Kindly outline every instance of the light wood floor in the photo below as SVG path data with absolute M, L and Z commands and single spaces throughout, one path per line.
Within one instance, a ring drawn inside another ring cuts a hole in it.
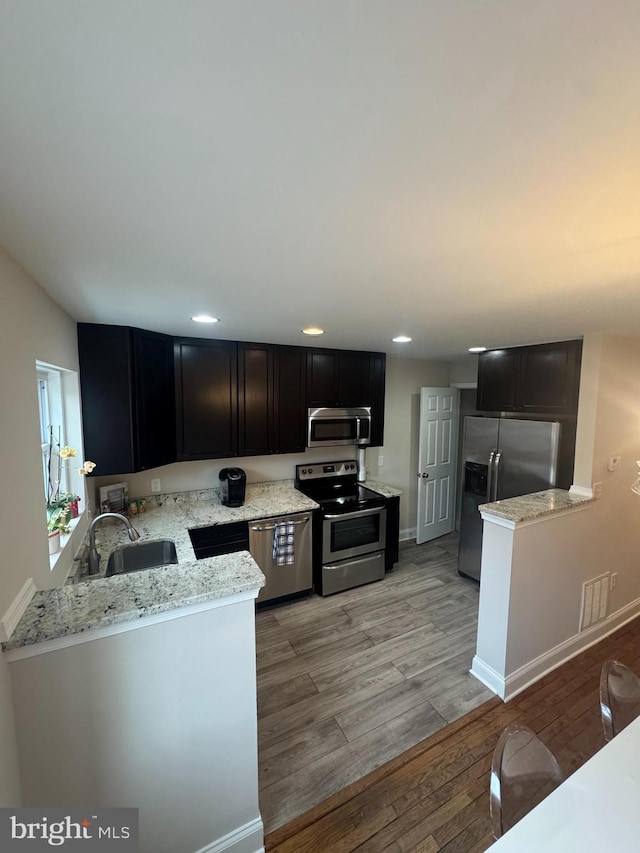
M 407 542 L 401 549 L 399 562 L 383 581 L 326 598 L 316 596 L 258 612 L 257 619 L 258 706 L 260 806 L 267 833 L 316 805 L 494 696 L 468 673 L 475 649 L 478 602 L 478 585 L 457 575 L 457 536 L 450 535 L 421 546 Z
M 375 771 L 266 837 L 265 850 L 275 853 L 374 853 L 385 851 L 392 853 L 482 853 L 492 844 L 489 804 L 489 780 L 491 757 L 500 733 L 508 723 L 521 722 L 532 728 L 557 757 L 566 775 L 570 775 L 605 744 L 599 710 L 599 677 L 603 662 L 614 657 L 640 673 L 640 617 L 540 680 L 506 705 L 495 697 Z

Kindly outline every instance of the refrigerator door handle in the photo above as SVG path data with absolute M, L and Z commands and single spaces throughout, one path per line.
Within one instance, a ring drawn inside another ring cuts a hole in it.
M 494 465 L 493 488 L 494 494 L 493 499 L 494 501 L 498 500 L 499 478 L 499 468 L 502 454 L 499 450 L 495 455 L 494 460 Z
M 490 503 L 493 499 L 492 493 L 493 471 L 493 465 L 495 454 L 495 450 L 492 450 L 489 455 L 488 462 L 488 468 L 487 491 L 487 499 Z

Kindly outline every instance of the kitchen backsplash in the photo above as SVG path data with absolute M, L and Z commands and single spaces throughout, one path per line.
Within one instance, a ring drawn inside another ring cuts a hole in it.
M 92 509 L 96 506 L 96 495 L 100 486 L 127 481 L 129 498 L 160 498 L 180 493 L 189 493 L 218 488 L 220 470 L 225 467 L 241 467 L 246 473 L 248 483 L 252 483 L 290 479 L 294 477 L 296 464 L 349 459 L 356 459 L 356 448 L 340 446 L 308 450 L 304 453 L 266 456 L 239 457 L 203 461 L 178 463 L 139 473 L 117 475 L 108 477 L 89 477 L 87 483 Z M 375 448 L 368 451 L 367 468 L 373 472 L 372 460 L 376 458 L 381 449 Z M 152 496 L 151 479 L 160 479 L 160 493 Z

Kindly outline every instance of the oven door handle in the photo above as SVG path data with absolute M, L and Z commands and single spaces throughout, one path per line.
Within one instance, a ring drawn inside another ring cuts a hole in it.
M 273 530 L 276 528 L 276 524 L 272 524 L 268 525 L 262 525 L 258 526 L 252 525 L 250 529 L 256 532 L 261 532 Z M 282 522 L 282 523 L 289 524 L 296 526 L 308 523 L 310 517 L 306 517 L 299 520 Z
M 384 507 L 384 503 L 375 507 L 355 512 L 348 512 L 337 514 L 329 514 L 323 515 L 323 519 L 328 520 L 348 519 L 370 515 L 378 514 Z
M 361 563 L 370 561 L 373 559 L 379 559 L 380 557 L 384 557 L 384 551 L 376 551 L 354 559 L 343 560 L 337 563 L 324 564 L 322 569 L 341 569 Z

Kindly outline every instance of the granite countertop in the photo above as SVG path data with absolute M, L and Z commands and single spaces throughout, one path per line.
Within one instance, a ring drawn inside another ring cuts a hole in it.
M 7 651 L 96 629 L 137 620 L 144 617 L 257 589 L 264 585 L 265 579 L 251 555 L 246 551 L 196 560 L 189 535 L 189 529 L 311 511 L 318 508 L 318 504 L 295 489 L 293 480 L 248 484 L 244 506 L 237 508 L 223 507 L 217 490 L 212 489 L 146 497 L 147 511 L 130 518 L 140 535 L 140 542 L 158 539 L 171 539 L 175 544 L 179 563 L 105 578 L 104 574 L 109 556 L 116 546 L 130 543 L 122 522 L 106 519 L 96 527 L 96 542 L 101 558 L 99 574 L 91 577 L 81 575 L 86 566 L 86 547 L 81 548 L 82 558 L 76 561 L 76 570 L 65 587 L 36 592 L 9 641 L 2 644 L 3 651 Z M 366 481 L 364 485 L 386 497 L 401 495 L 399 490 L 374 481 Z
M 595 498 L 581 496 L 559 489 L 550 489 L 526 495 L 481 505 L 479 508 L 483 515 L 491 515 L 517 523 L 528 521 L 593 502 Z
M 388 498 L 402 496 L 403 492 L 396 488 L 377 481 L 369 480 L 365 480 L 362 485 L 378 493 L 383 496 Z

